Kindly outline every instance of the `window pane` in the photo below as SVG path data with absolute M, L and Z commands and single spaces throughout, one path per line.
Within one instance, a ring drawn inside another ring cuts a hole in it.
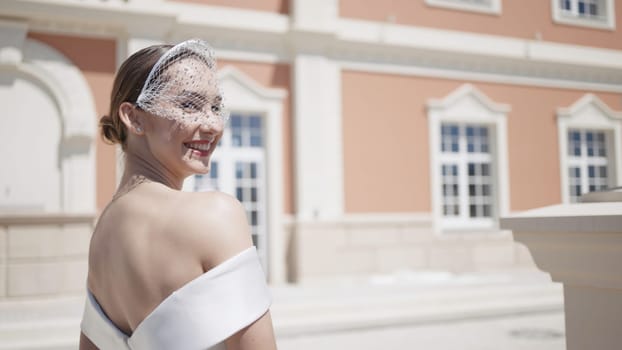
M 485 164 L 481 164 L 482 174 L 484 176 L 489 176 L 490 174 L 490 169 L 489 164 L 483 163 Z
M 255 162 L 251 162 L 250 165 L 250 178 L 252 179 L 256 179 L 257 177 L 257 164 Z
M 476 194 L 476 186 L 474 185 L 469 185 L 469 195 L 471 196 L 475 196 Z
M 242 117 L 239 115 L 231 115 L 230 120 L 232 129 L 233 128 L 241 128 L 242 126 Z
M 492 215 L 491 206 L 489 205 L 484 205 L 483 208 L 483 216 L 486 217 L 491 217 Z
M 253 147 L 261 147 L 262 145 L 262 139 L 261 134 L 251 134 L 250 139 L 250 146 Z
M 568 153 L 569 155 L 580 156 L 581 154 L 581 136 L 580 132 L 576 131 L 570 131 L 568 135 Z
M 578 4 L 578 12 L 581 14 L 585 14 L 586 10 L 585 7 L 585 3 L 583 1 L 579 1 Z
M 217 179 L 218 177 L 219 166 L 217 162 L 212 161 L 210 165 L 209 176 L 213 179 Z
M 258 215 L 257 211 L 253 210 L 252 212 L 251 210 L 251 218 L 250 222 L 252 226 L 257 226 L 258 224 Z
M 245 201 L 244 200 L 243 192 L 243 188 L 238 186 L 237 188 L 236 186 L 236 198 L 241 202 Z
M 472 217 L 477 217 L 477 209 L 475 205 L 470 205 L 469 208 L 469 216 Z
M 459 127 L 454 124 L 441 124 L 441 148 L 442 152 L 459 152 Z
M 235 147 L 241 147 L 242 145 L 242 141 L 241 130 L 232 129 L 232 145 Z
M 592 3 L 591 5 L 590 3 L 590 16 L 598 16 L 598 6 L 596 4 Z
M 241 162 L 236 162 L 236 178 L 239 179 L 243 178 L 245 174 L 245 164 Z
M 490 189 L 490 185 L 483 185 L 482 188 L 482 194 L 485 196 L 489 196 L 491 192 Z
M 443 177 L 442 178 L 443 205 L 442 207 L 444 216 L 459 216 L 459 191 L 458 166 L 454 164 L 441 164 Z

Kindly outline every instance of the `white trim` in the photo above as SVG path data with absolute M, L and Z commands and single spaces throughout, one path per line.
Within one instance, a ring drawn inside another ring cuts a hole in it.
M 564 14 L 560 6 L 560 0 L 551 0 L 553 19 L 554 22 L 560 24 L 585 27 L 597 29 L 615 30 L 616 26 L 615 21 L 615 15 L 614 0 L 601 0 L 606 2 L 605 19 L 603 20 L 585 18 L 581 18 L 577 16 L 569 15 Z
M 428 121 L 430 141 L 430 172 L 431 178 L 432 212 L 436 232 L 454 228 L 444 226 L 444 221 L 441 209 L 442 194 L 440 181 L 441 177 L 439 166 L 441 123 L 446 122 L 469 123 L 485 124 L 494 128 L 490 147 L 493 154 L 492 165 L 496 176 L 494 185 L 496 190 L 495 203 L 495 218 L 506 216 L 509 212 L 510 197 L 507 140 L 507 114 L 511 109 L 510 105 L 496 103 L 470 84 L 464 84 L 443 99 L 430 99 L 427 105 L 428 111 Z M 468 223 L 462 222 L 467 230 Z M 470 224 L 478 225 L 474 221 Z
M 284 100 L 287 96 L 287 91 L 281 89 L 265 88 L 233 66 L 226 66 L 217 73 L 226 99 L 227 106 L 232 110 L 257 112 L 264 116 L 266 137 L 265 150 L 266 154 L 267 218 L 268 248 L 268 272 L 269 280 L 273 283 L 282 283 L 286 280 L 285 269 L 285 235 L 283 222 L 284 204 L 284 185 L 283 132 L 283 106 Z
M 336 34 L 339 41 L 363 44 L 398 46 L 405 48 L 462 54 L 477 55 L 500 58 L 509 58 L 537 62 L 543 62 L 558 61 L 571 64 L 606 67 L 618 69 L 622 67 L 622 51 L 617 50 L 532 40 L 503 36 L 438 29 L 350 19 L 340 19 Z M 568 57 L 568 50 L 572 50 L 574 54 Z M 594 58 L 603 55 L 607 55 L 605 59 Z M 377 50 L 387 50 L 384 46 Z
M 334 31 L 338 17 L 338 0 L 315 0 L 311 1 L 305 0 L 290 0 L 291 6 L 291 26 L 293 30 L 300 31 L 324 32 L 329 33 Z
M 452 0 L 425 0 L 426 4 L 430 6 L 444 8 L 459 10 L 470 12 L 475 12 L 500 15 L 501 13 L 501 0 L 490 0 L 490 4 L 481 4 L 483 5 L 468 3 L 468 2 Z
M 341 116 L 341 70 L 335 62 L 323 56 L 316 55 L 298 54 L 293 68 L 292 83 L 294 93 L 293 100 L 293 109 L 295 113 L 294 128 L 296 188 L 296 210 L 299 219 L 340 217 L 344 211 L 343 168 L 343 140 Z
M 567 152 L 568 146 L 568 129 L 586 129 L 605 130 L 610 132 L 611 142 L 613 148 L 608 156 L 611 165 L 614 172 L 612 178 L 617 186 L 622 185 L 622 111 L 614 111 L 594 94 L 586 94 L 570 106 L 565 108 L 558 108 L 557 113 L 558 137 L 560 160 L 560 179 L 562 198 L 562 203 L 570 203 L 568 189 L 569 183 L 568 170 L 569 164 Z
M 271 52 L 252 52 L 237 50 L 232 50 L 216 48 L 215 50 L 216 56 L 220 61 L 220 59 L 231 60 L 253 62 L 273 64 L 274 63 L 285 63 L 289 62 L 289 56 L 277 53 Z
M 262 11 L 258 11 L 247 9 L 237 9 L 229 7 L 222 7 L 206 5 L 175 2 L 165 2 L 166 6 L 170 14 L 175 14 L 177 19 L 176 25 L 180 27 L 214 27 L 237 30 L 278 34 L 285 34 L 289 29 L 290 21 L 289 16 Z M 154 6 L 145 6 L 143 10 L 153 7 Z
M 88 3 L 69 0 L 4 0 L 2 12 L 6 17 L 25 18 L 37 28 L 50 32 L 71 32 L 86 36 L 122 37 L 126 35 L 148 37 L 164 41 L 176 41 L 198 36 L 208 39 L 219 52 L 232 59 L 265 62 L 293 62 L 296 52 L 316 53 L 342 59 L 373 70 L 375 63 L 417 69 L 431 69 L 440 73 L 453 72 L 457 75 L 472 75 L 523 84 L 604 91 L 622 91 L 622 51 L 508 37 L 340 18 L 334 19 L 334 26 L 315 28 L 306 26 L 302 32 L 293 25 L 290 16 L 257 11 L 164 1 L 155 6 L 147 1 L 120 3 L 93 1 Z M 331 11 L 326 11 L 326 20 L 330 22 Z M 324 0 L 332 5 L 334 0 Z
M 350 19 L 339 19 L 336 34 L 339 39 L 346 42 L 351 42 L 380 45 L 395 45 L 409 48 L 491 56 L 514 58 L 525 58 L 525 40 L 515 38 L 440 29 L 393 24 L 389 23 Z
M 556 79 L 536 78 L 520 76 L 512 76 L 501 74 L 495 74 L 445 69 L 386 63 L 363 63 L 359 61 L 349 60 L 339 60 L 338 62 L 343 70 L 347 70 L 389 74 L 397 74 L 405 76 L 414 76 L 444 79 L 449 79 L 508 84 L 524 86 L 534 86 L 575 90 L 579 89 L 583 90 L 622 93 L 622 86 L 614 84 L 606 84 L 572 81 L 561 81 Z

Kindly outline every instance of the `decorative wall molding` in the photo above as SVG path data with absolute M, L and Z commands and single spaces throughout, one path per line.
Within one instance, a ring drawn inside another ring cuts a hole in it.
M 62 181 L 60 199 L 60 209 L 67 213 L 92 213 L 95 209 L 95 156 L 94 143 L 96 132 L 95 106 L 89 85 L 79 69 L 69 60 L 56 50 L 42 43 L 29 39 L 22 38 L 22 43 L 13 47 L 18 53 L 14 58 L 21 58 L 21 62 L 13 62 L 9 65 L 0 65 L 0 69 L 9 73 L 18 72 L 36 81 L 43 90 L 50 95 L 59 112 L 61 129 L 60 143 L 58 150 L 59 166 L 61 170 Z
M 426 4 L 430 6 L 466 11 L 477 12 L 489 14 L 500 15 L 502 6 L 501 5 L 501 0 L 489 0 L 485 2 L 477 2 L 465 0 L 425 0 Z
M 562 199 L 562 203 L 570 203 L 570 196 L 568 190 L 569 183 L 568 166 L 568 132 L 570 128 L 602 130 L 609 131 L 612 138 L 610 144 L 612 153 L 608 157 L 612 163 L 610 175 L 618 187 L 622 184 L 622 111 L 614 111 L 606 104 L 596 96 L 592 94 L 586 94 L 569 107 L 561 108 L 557 110 L 558 139 L 560 158 L 560 180 Z
M 509 213 L 510 194 L 509 187 L 509 173 L 507 141 L 507 115 L 511 109 L 509 105 L 498 103 L 493 101 L 471 84 L 464 84 L 442 99 L 430 99 L 427 104 L 430 145 L 430 167 L 432 203 L 432 214 L 434 221 L 435 231 L 440 232 L 457 228 L 466 229 L 478 228 L 479 223 L 474 220 L 468 221 L 460 220 L 457 227 L 455 222 L 444 219 L 441 211 L 443 198 L 441 182 L 440 159 L 441 150 L 440 146 L 441 126 L 442 122 L 473 123 L 487 125 L 492 128 L 491 149 L 493 156 L 492 166 L 495 177 L 494 181 L 495 213 L 494 219 L 505 216 Z M 482 228 L 496 230 L 496 222 L 492 227 L 484 221 Z
M 568 88 L 594 89 L 602 91 L 620 91 L 622 83 L 622 51 L 508 37 L 340 18 L 332 17 L 333 0 L 325 0 L 327 9 L 322 15 L 326 25 L 315 28 L 294 19 L 298 18 L 295 11 L 292 16 L 249 10 L 176 2 L 159 2 L 157 6 L 145 1 L 116 2 L 57 0 L 5 0 L 2 11 L 4 15 L 24 19 L 32 29 L 51 32 L 70 33 L 91 36 L 127 37 L 138 36 L 156 40 L 177 42 L 194 36 L 200 36 L 210 41 L 217 51 L 231 58 L 258 61 L 293 62 L 298 53 L 313 53 L 350 64 L 358 65 L 359 69 L 376 69 L 378 65 L 416 69 L 440 70 L 441 74 L 448 73 L 451 79 L 473 74 L 478 79 L 510 83 Z M 299 10 L 305 10 L 302 2 Z

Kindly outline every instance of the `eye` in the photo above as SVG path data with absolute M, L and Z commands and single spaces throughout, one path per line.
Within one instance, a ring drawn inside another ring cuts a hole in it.
M 218 105 L 212 105 L 211 108 L 212 112 L 217 113 L 219 113 L 221 111 L 221 107 Z
M 192 112 L 196 111 L 200 111 L 202 107 L 199 104 L 192 100 L 187 100 L 180 102 L 179 106 L 183 109 L 187 111 L 191 111 Z

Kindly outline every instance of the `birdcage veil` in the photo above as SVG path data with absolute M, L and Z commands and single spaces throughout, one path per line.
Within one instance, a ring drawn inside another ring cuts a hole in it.
M 225 123 L 229 115 L 224 107 L 224 100 L 218 81 L 216 71 L 216 62 L 213 49 L 206 41 L 199 39 L 190 39 L 174 46 L 161 57 L 152 68 L 136 102 L 137 106 L 149 113 L 185 124 L 200 124 Z

